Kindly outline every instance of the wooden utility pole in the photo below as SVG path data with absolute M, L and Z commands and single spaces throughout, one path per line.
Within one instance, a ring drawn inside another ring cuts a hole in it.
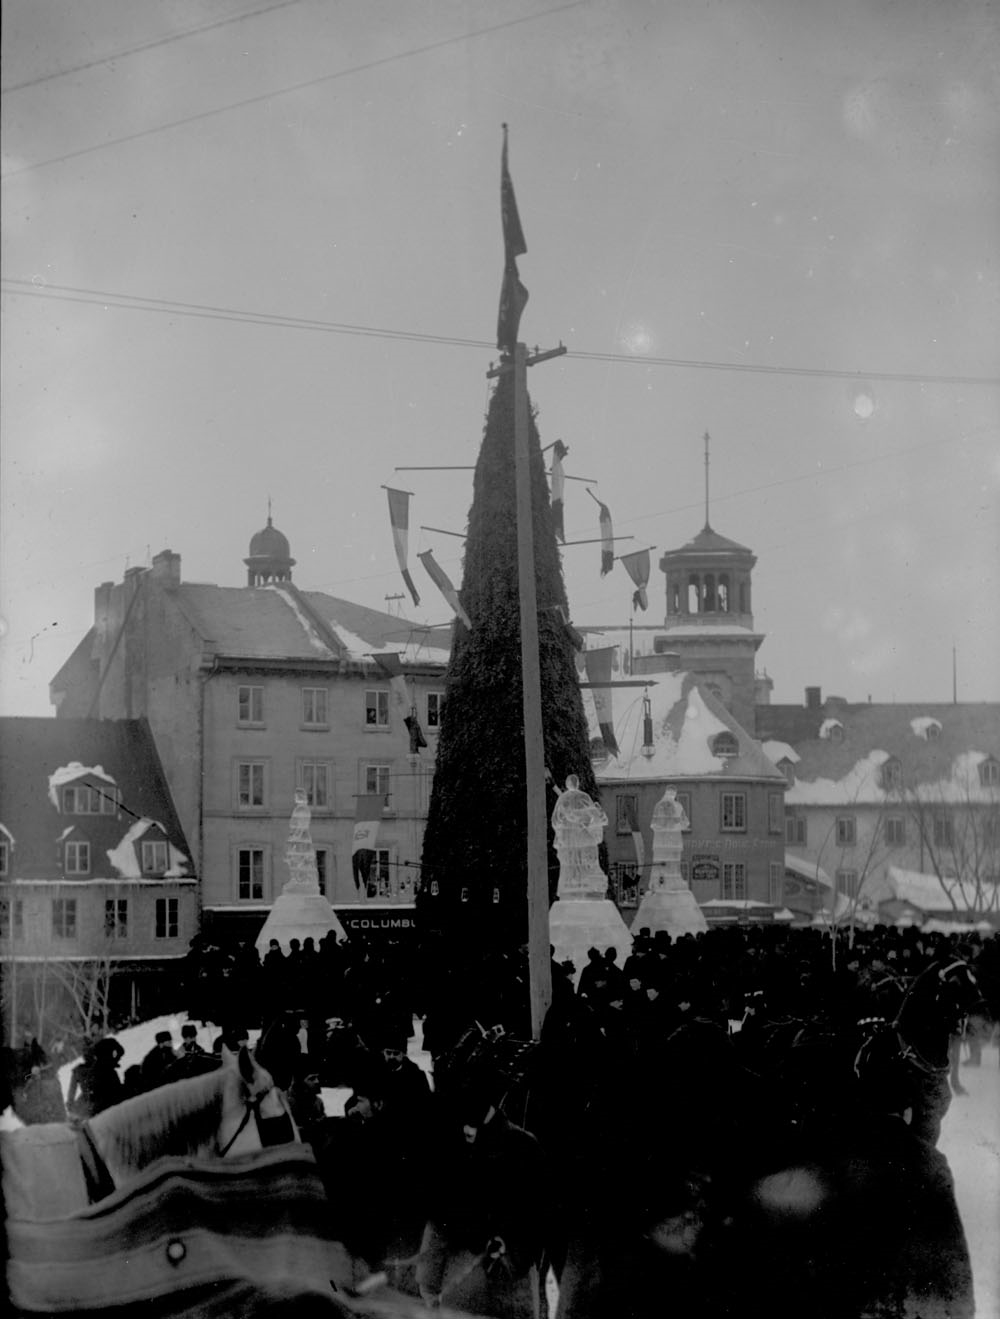
M 534 533 L 531 495 L 527 367 L 567 352 L 564 346 L 529 357 L 524 343 L 516 343 L 512 357 L 487 373 L 489 378 L 514 371 L 514 435 L 519 604 L 526 787 L 529 985 L 532 1037 L 537 1040 L 552 999 L 544 754 L 535 567 Z

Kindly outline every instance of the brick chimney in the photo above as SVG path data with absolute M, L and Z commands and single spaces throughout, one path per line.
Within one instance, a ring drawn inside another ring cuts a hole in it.
M 102 582 L 94 591 L 94 625 L 98 636 L 102 639 L 106 637 L 110 622 L 111 595 L 115 584 L 110 581 Z
M 805 690 L 805 700 L 806 708 L 810 710 L 818 711 L 822 708 L 821 687 L 807 687 Z
M 173 589 L 180 586 L 181 578 L 181 556 L 169 549 L 165 549 L 157 554 L 152 561 L 152 578 L 166 589 Z

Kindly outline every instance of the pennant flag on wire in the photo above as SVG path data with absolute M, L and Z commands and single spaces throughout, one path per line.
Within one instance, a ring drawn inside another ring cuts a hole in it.
M 613 547 L 613 529 L 610 511 L 606 505 L 599 501 L 599 513 L 600 531 L 602 543 L 601 554 L 601 576 L 607 575 L 612 569 L 614 560 Z
M 636 797 L 627 794 L 623 799 L 623 809 L 634 846 L 637 864 L 640 870 L 644 867 L 645 857 L 643 837 L 639 826 Z
M 385 800 L 382 794 L 361 794 L 356 797 L 356 812 L 352 838 L 352 870 L 356 889 L 361 891 L 363 885 L 367 886 L 376 852 L 377 838 Z
M 613 706 L 611 687 L 612 683 L 612 660 L 616 647 L 611 646 L 585 651 L 584 656 L 586 673 L 595 705 L 601 736 L 605 746 L 610 755 L 618 757 L 619 750 L 614 731 Z
M 386 487 L 388 498 L 389 511 L 396 555 L 402 576 L 415 606 L 419 605 L 420 599 L 407 566 L 408 550 L 408 512 L 410 496 L 408 492 Z
M 428 550 L 418 554 L 418 558 L 422 561 L 430 577 L 451 607 L 467 628 L 471 631 L 471 621 L 460 603 L 458 593 L 447 575 L 434 559 L 432 551 Z
M 564 518 L 564 488 L 565 480 L 562 462 L 568 451 L 567 447 L 560 440 L 556 440 L 553 446 L 553 453 L 551 469 L 551 504 L 555 534 L 559 541 L 565 543 Z
M 508 166 L 507 124 L 503 124 L 503 139 L 501 169 L 501 213 L 505 260 L 499 307 L 497 329 L 497 348 L 512 354 L 518 335 L 520 318 L 529 295 L 519 278 L 516 258 L 526 253 L 527 249 Z
M 398 652 L 369 653 L 383 675 L 389 679 L 393 702 L 400 708 L 408 708 L 412 703 L 409 693 L 407 680 L 402 671 L 400 656 Z
M 645 611 L 648 607 L 648 597 L 646 589 L 649 580 L 650 568 L 650 555 L 649 550 L 645 549 L 626 555 L 621 556 L 621 561 L 633 582 L 638 589 L 633 593 L 633 610 L 637 607 Z
M 426 748 L 427 744 L 419 719 L 416 707 L 412 706 L 409 715 L 405 717 L 404 722 L 409 734 L 409 750 L 411 755 L 417 755 L 421 748 Z

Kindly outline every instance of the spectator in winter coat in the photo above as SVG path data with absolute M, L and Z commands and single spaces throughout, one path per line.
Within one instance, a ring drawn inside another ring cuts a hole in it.
M 446 1131 L 439 1155 L 439 1170 L 431 1189 L 431 1203 L 417 1266 L 417 1281 L 422 1299 L 431 1306 L 445 1304 L 477 1314 L 510 1313 L 516 1297 L 526 1298 L 539 1286 L 538 1271 L 546 1240 L 546 1208 L 551 1201 L 547 1169 L 541 1147 L 532 1135 L 509 1122 L 495 1107 L 489 1086 L 472 1085 L 460 1098 L 455 1118 Z
M 177 1057 L 174 1051 L 171 1033 L 169 1030 L 162 1030 L 156 1033 L 154 1047 L 144 1057 L 142 1063 L 144 1085 L 146 1090 L 151 1090 L 166 1083 L 170 1072 Z

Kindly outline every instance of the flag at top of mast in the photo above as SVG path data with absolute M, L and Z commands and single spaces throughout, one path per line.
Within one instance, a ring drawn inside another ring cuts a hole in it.
M 519 278 L 516 259 L 527 252 L 508 164 L 508 126 L 504 122 L 501 173 L 501 210 L 505 260 L 497 327 L 497 348 L 511 355 L 517 342 L 520 318 L 529 295 Z

